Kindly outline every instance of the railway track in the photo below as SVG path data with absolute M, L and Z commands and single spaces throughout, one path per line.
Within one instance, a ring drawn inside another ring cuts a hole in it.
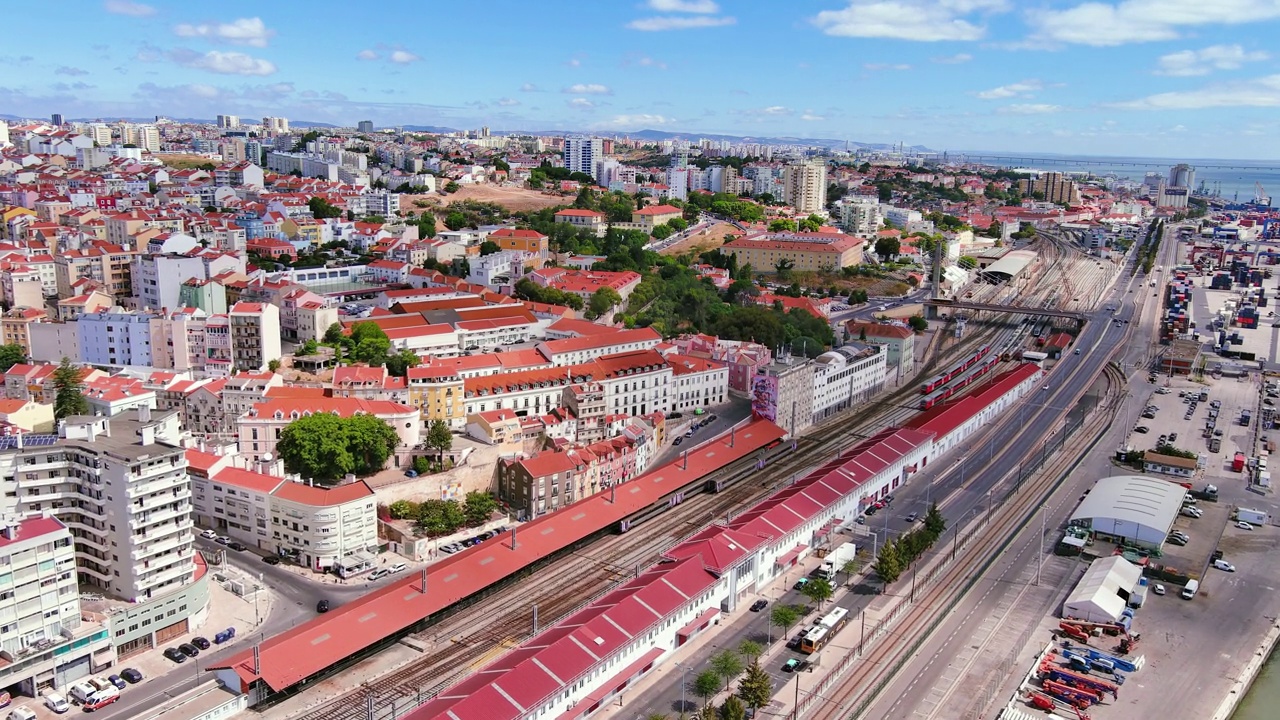
M 881 429 L 898 424 L 918 413 L 919 385 L 908 382 L 883 399 L 857 407 L 813 426 L 805 437 L 797 439 L 795 450 L 768 465 L 770 483 L 752 482 L 756 461 L 746 459 L 720 472 L 739 479 L 720 493 L 697 493 L 673 509 L 646 522 L 642 530 L 604 538 L 557 561 L 555 566 L 535 569 L 502 590 L 501 603 L 478 602 L 449 611 L 428 628 L 412 635 L 405 642 L 424 649 L 423 655 L 348 692 L 292 716 L 296 720 L 392 720 L 470 674 L 499 654 L 533 637 L 535 605 L 539 628 L 550 626 L 632 577 L 637 571 L 657 561 L 664 551 L 710 523 L 723 519 L 731 512 L 765 497 L 792 478 L 819 465 Z M 999 353 L 1016 341 L 1022 328 L 1007 322 L 1005 329 L 989 323 L 962 338 L 941 338 L 917 374 L 924 377 L 943 362 L 944 354 L 955 354 L 987 342 Z M 1049 283 L 1031 293 L 1030 302 L 1055 303 Z M 1057 252 L 1041 276 L 1056 272 L 1063 259 Z M 851 424 L 854 414 L 864 419 Z
M 961 550 L 950 563 L 935 567 L 914 599 L 904 601 L 886 616 L 891 618 L 891 627 L 876 627 L 868 636 L 887 638 L 861 656 L 846 658 L 832 675 L 835 679 L 827 686 L 820 687 L 801 704 L 800 716 L 810 720 L 857 719 L 869 708 L 906 660 L 927 640 L 938 621 L 948 613 L 981 574 L 981 570 L 994 561 L 1035 511 L 1059 486 L 1064 471 L 1075 459 L 1061 456 L 1052 471 L 1036 473 L 1030 481 L 1014 488 L 999 504 L 1000 511 L 989 508 L 987 521 L 972 529 L 958 545 Z M 1095 413 L 1084 426 L 1085 437 L 1095 437 L 1109 425 L 1109 413 L 1104 410 Z M 1109 390 L 1123 386 L 1124 380 L 1119 370 L 1108 364 L 1103 372 Z M 850 710 L 850 701 L 836 702 L 835 698 L 857 699 L 857 706 Z M 846 674 L 840 674 L 848 665 L 854 668 Z M 940 557 L 948 551 L 944 548 L 939 548 Z

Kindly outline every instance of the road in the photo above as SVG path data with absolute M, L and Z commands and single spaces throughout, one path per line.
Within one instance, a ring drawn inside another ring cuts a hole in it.
M 1130 286 L 1138 288 L 1144 280 L 1143 276 L 1119 282 L 1106 297 L 1100 299 L 1075 344 L 1082 354 L 1065 354 L 1046 378 L 1041 390 L 1023 399 L 1017 408 L 966 443 L 967 450 L 938 461 L 897 491 L 893 507 L 869 520 L 878 543 L 911 527 L 903 517 L 911 511 L 921 511 L 936 499 L 949 524 L 987 508 L 992 493 L 1003 493 L 1026 459 L 1040 456 L 1053 433 L 1059 433 L 1065 416 L 1084 412 L 1075 406 L 1111 359 L 1112 350 L 1123 344 L 1127 325 L 1112 322 L 1112 311 L 1104 309 L 1109 305 L 1119 306 L 1119 319 L 1136 319 L 1142 291 L 1127 292 Z M 718 637 L 715 645 L 702 648 L 681 662 L 693 677 L 708 666 L 709 658 L 724 647 L 736 647 L 744 638 L 759 641 L 764 637 L 764 617 Z M 652 713 L 680 712 L 681 697 L 689 697 L 678 676 L 672 675 L 673 680 L 652 689 L 642 704 L 634 700 L 630 711 L 640 718 Z M 837 600 L 836 605 L 850 609 L 850 618 L 861 613 L 877 590 L 877 585 L 863 582 Z M 792 676 L 781 672 L 781 665 L 789 658 L 813 659 L 785 649 L 770 657 L 767 668 L 778 689 Z
M 125 720 L 135 717 L 142 710 L 152 708 L 195 687 L 209 678 L 201 670 L 214 662 L 243 651 L 245 643 L 282 633 L 315 615 L 316 602 L 327 598 L 333 606 L 348 602 L 376 587 L 397 580 L 397 575 L 373 583 L 358 581 L 348 586 L 318 582 L 285 567 L 269 565 L 261 561 L 261 556 L 248 551 L 238 553 L 227 549 L 227 563 L 246 577 L 257 578 L 275 595 L 272 611 L 255 636 L 239 638 L 238 643 L 206 651 L 193 661 L 176 666 L 166 675 L 153 677 L 134 691 L 121 693 L 121 699 L 99 714 L 106 720 Z M 204 538 L 196 537 L 196 547 L 208 555 L 227 548 Z M 201 632 L 211 637 L 215 629 L 202 628 Z

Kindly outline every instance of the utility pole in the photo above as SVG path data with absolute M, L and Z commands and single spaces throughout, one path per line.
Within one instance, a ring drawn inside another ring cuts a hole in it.
M 1046 528 L 1045 508 L 1041 506 L 1041 525 L 1039 549 L 1039 555 L 1037 559 L 1036 572 L 1036 579 L 1035 583 L 1038 588 L 1041 582 L 1041 570 L 1043 562 L 1044 550 L 1044 540 Z

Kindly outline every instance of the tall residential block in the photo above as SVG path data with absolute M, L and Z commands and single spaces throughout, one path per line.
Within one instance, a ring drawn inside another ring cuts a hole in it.
M 238 127 L 240 123 L 240 120 L 238 116 L 230 115 L 217 115 L 216 122 L 218 128 L 227 129 L 234 129 Z
M 808 161 L 789 165 L 785 168 L 783 178 L 785 201 L 796 209 L 797 213 L 810 214 L 822 212 L 826 205 L 826 164 L 821 161 Z
M 596 160 L 603 157 L 602 142 L 601 138 L 593 138 L 579 135 L 565 136 L 563 156 L 564 166 L 570 173 L 579 172 L 595 177 L 596 169 Z
M 271 117 L 264 117 L 262 121 L 263 130 L 268 133 L 275 134 L 287 134 L 289 131 L 289 122 L 287 118 Z

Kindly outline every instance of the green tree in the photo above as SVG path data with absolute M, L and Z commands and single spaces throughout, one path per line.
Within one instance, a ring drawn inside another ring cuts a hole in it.
M 816 578 L 811 580 L 802 587 L 800 591 L 804 596 L 813 601 L 821 608 L 822 604 L 827 600 L 831 599 L 834 593 L 834 589 L 829 581 L 823 578 Z
M 388 507 L 388 511 L 392 519 L 401 519 L 416 518 L 419 511 L 418 503 L 406 500 L 398 500 L 391 503 Z
M 345 338 L 342 326 L 339 322 L 334 322 L 327 328 L 323 337 L 323 343 L 330 345 L 336 345 L 344 342 Z
M 941 536 L 947 527 L 947 523 L 940 510 L 936 502 L 933 502 L 927 512 L 925 518 L 924 523 L 925 527 L 928 531 L 935 539 Z
M 438 458 L 442 458 L 444 453 L 451 449 L 452 443 L 452 434 L 448 425 L 444 420 L 437 419 L 432 421 L 428 429 L 425 441 L 426 446 L 435 450 Z
M 450 181 L 444 186 L 443 191 L 445 193 L 451 194 L 461 190 L 460 185 L 454 181 Z
M 437 232 L 435 215 L 431 212 L 424 212 L 419 217 L 417 223 L 419 230 L 419 236 L 422 238 L 433 238 Z
M 920 333 L 925 331 L 928 327 L 928 322 L 922 315 L 915 315 L 908 318 L 908 326 L 915 332 Z
M 846 575 L 846 583 L 850 582 L 855 574 L 859 571 L 861 564 L 856 558 L 851 558 L 844 563 L 838 570 Z
M 465 522 L 465 516 L 460 505 L 456 501 L 431 499 L 423 502 L 420 507 L 418 518 L 418 524 L 428 535 L 435 536 L 449 534 L 464 526 Z
M 775 265 L 776 274 L 778 280 L 785 280 L 790 278 L 791 271 L 794 267 L 794 262 L 788 259 L 784 258 L 778 261 Z
M 671 228 L 676 231 L 685 231 L 689 226 L 689 222 L 682 218 L 674 218 L 665 223 Z
M 359 414 L 344 418 L 328 413 L 317 413 L 291 422 L 281 433 L 277 448 L 287 470 L 321 482 L 333 482 L 348 473 L 364 476 L 381 470 L 400 441 L 394 429 L 381 419 L 373 415 Z
M 710 660 L 711 669 L 723 680 L 723 689 L 727 689 L 730 682 L 743 672 L 744 668 L 743 662 L 735 651 L 727 649 L 715 654 Z
M 431 469 L 430 461 L 424 456 L 418 456 L 413 459 L 412 470 L 420 475 L 424 475 L 429 473 Z
M 304 356 L 313 355 L 317 353 L 319 349 L 319 343 L 314 339 L 308 339 L 296 349 L 295 356 Z
M 479 252 L 480 256 L 484 256 L 500 252 L 501 250 L 500 246 L 495 242 L 486 239 L 480 246 Z
M 652 237 L 658 240 L 664 240 L 671 236 L 675 231 L 671 228 L 669 224 L 665 223 L 654 227 L 652 231 Z
M 385 362 L 389 375 L 397 377 L 406 377 L 408 369 L 415 367 L 420 363 L 420 358 L 417 353 L 412 350 L 407 349 L 403 349 L 396 353 L 387 356 Z
M 308 204 L 310 210 L 314 218 L 319 219 L 336 218 L 342 216 L 342 209 L 331 204 L 324 198 L 319 196 L 315 196 L 309 199 Z
M 881 548 L 873 566 L 877 575 L 887 587 L 899 578 L 904 568 L 902 559 L 894 542 L 886 542 Z
M 278 372 L 282 365 L 282 361 L 279 359 L 273 359 L 268 362 L 268 370 L 273 373 Z
M 478 526 L 487 522 L 498 507 L 494 498 L 487 492 L 474 491 L 466 494 L 463 505 L 463 510 L 468 526 Z
M 56 420 L 70 416 L 87 414 L 89 410 L 89 404 L 83 393 L 81 370 L 72 364 L 69 358 L 64 356 L 59 366 L 53 373 L 53 383 L 55 390 L 54 411 Z
M 721 706 L 718 712 L 718 716 L 719 720 L 747 720 L 747 711 L 743 701 L 736 696 L 729 696 Z
M 957 261 L 958 266 L 964 269 L 969 270 L 975 269 L 978 265 L 977 259 L 971 256 L 961 256 Z
M 0 345 L 0 372 L 6 372 L 14 365 L 27 362 L 27 356 L 23 346 L 14 343 Z
M 768 228 L 769 232 L 774 232 L 797 231 L 797 224 L 794 220 L 785 218 L 780 218 L 770 222 Z
M 877 239 L 874 244 L 874 251 L 876 255 L 884 259 L 889 260 L 897 257 L 901 250 L 901 245 L 900 240 L 896 237 L 883 237 Z
M 385 362 L 390 349 L 390 341 L 386 334 L 377 323 L 370 321 L 356 322 L 352 327 L 349 339 L 352 361 L 367 363 L 371 365 L 379 365 Z
M 691 686 L 692 692 L 703 700 L 704 706 L 709 698 L 719 692 L 721 685 L 720 675 L 713 669 L 709 669 L 701 672 L 695 676 Z
M 746 669 L 745 674 L 738 686 L 737 695 L 749 708 L 756 710 L 768 704 L 772 698 L 772 680 L 768 673 L 762 669 L 757 657 L 751 659 Z
M 777 604 L 772 609 L 770 615 L 770 620 L 771 624 L 782 629 L 782 634 L 784 635 L 801 619 L 801 612 L 794 605 L 786 604 Z
M 444 223 L 449 230 L 454 231 L 460 230 L 468 225 L 468 219 L 466 215 L 459 211 L 451 211 L 446 215 Z
M 587 319 L 592 320 L 604 316 L 621 302 L 621 296 L 611 287 L 601 287 L 592 294 L 587 304 Z
M 805 232 L 818 232 L 825 223 L 822 217 L 816 214 L 812 214 L 798 222 L 798 230 Z
M 738 654 L 745 658 L 750 662 L 754 662 L 763 652 L 763 648 L 761 644 L 751 640 L 747 639 L 740 642 L 737 649 Z

